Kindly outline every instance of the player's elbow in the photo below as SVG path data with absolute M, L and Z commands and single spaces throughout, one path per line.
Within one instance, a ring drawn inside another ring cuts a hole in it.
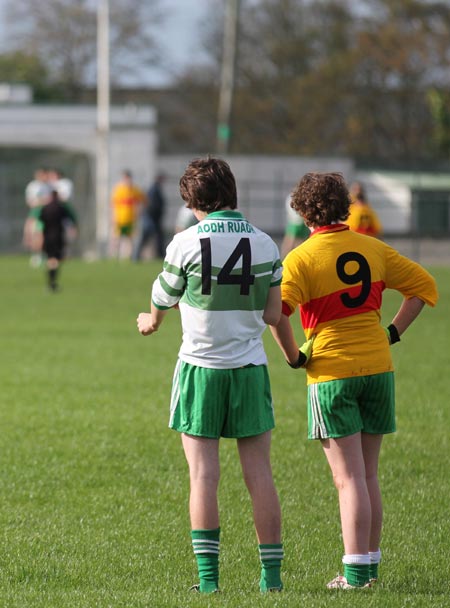
M 265 310 L 263 314 L 263 319 L 266 324 L 272 326 L 277 326 L 280 320 L 281 314 L 281 305 L 280 308 L 275 310 L 273 309 Z
M 280 286 L 270 288 L 263 315 L 264 322 L 268 325 L 275 326 L 279 323 L 281 315 L 282 309 L 282 303 L 281 299 Z

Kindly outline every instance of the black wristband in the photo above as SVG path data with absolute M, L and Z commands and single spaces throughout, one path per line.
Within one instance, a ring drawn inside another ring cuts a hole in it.
M 400 341 L 400 337 L 397 329 L 394 324 L 390 324 L 387 329 L 388 329 L 390 337 L 390 343 L 391 345 L 395 343 Z
M 297 369 L 301 367 L 306 363 L 307 359 L 306 355 L 303 352 L 299 351 L 299 355 L 298 359 L 295 364 L 291 364 L 288 360 L 287 362 L 290 367 L 294 369 Z

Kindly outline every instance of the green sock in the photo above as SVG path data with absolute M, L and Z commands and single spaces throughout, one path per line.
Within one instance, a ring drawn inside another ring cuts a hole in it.
M 192 544 L 197 563 L 200 582 L 200 592 L 205 593 L 212 593 L 218 589 L 219 569 L 219 548 L 220 528 L 210 530 L 191 530 Z
M 370 562 L 369 572 L 370 574 L 370 579 L 378 579 L 379 574 L 378 573 L 379 564 L 381 560 L 381 551 L 379 548 L 378 551 L 374 552 L 369 552 Z
M 259 544 L 259 550 L 261 565 L 261 569 L 260 588 L 261 592 L 266 592 L 272 589 L 281 590 L 283 586 L 281 580 L 280 572 L 281 568 L 281 562 L 284 556 L 282 544 Z
M 378 579 L 378 569 L 379 563 L 371 563 L 369 567 L 369 573 L 370 579 Z
M 361 587 L 368 583 L 370 578 L 369 571 L 370 567 L 369 564 L 344 564 L 344 575 L 350 585 L 357 587 Z

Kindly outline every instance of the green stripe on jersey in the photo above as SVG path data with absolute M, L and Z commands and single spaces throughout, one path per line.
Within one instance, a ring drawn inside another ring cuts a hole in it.
M 272 261 L 252 265 L 251 270 L 251 274 L 257 275 L 271 273 L 281 267 L 281 262 L 279 260 L 275 263 Z M 196 274 L 201 275 L 202 271 L 202 267 L 200 263 L 191 263 L 186 266 L 186 274 Z M 212 277 L 217 277 L 221 271 L 222 267 L 211 266 L 211 271 Z M 232 275 L 239 275 L 242 273 L 242 269 L 240 267 L 236 267 L 229 273 Z M 181 270 L 177 269 L 180 275 L 181 275 Z
M 159 276 L 159 281 L 162 288 L 169 296 L 176 297 L 180 297 L 183 292 L 183 290 L 169 285 L 162 275 Z
M 202 295 L 202 280 L 201 276 L 193 275 L 189 276 L 189 289 L 185 291 L 180 301 L 200 310 L 220 311 L 245 310 L 245 311 L 264 310 L 266 304 L 268 291 L 271 285 L 272 273 L 255 277 L 254 284 L 250 286 L 249 295 L 245 296 L 241 295 L 241 287 L 239 284 L 235 285 L 229 285 L 217 284 L 217 277 L 211 277 L 211 294 L 207 295 Z

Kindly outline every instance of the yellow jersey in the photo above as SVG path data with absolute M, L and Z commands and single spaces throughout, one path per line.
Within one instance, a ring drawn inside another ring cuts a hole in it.
M 350 206 L 349 210 L 350 214 L 345 223 L 354 231 L 372 236 L 377 236 L 381 234 L 382 230 L 382 226 L 377 215 L 370 205 L 365 203 L 359 202 L 357 203 L 353 202 Z
M 307 384 L 355 376 L 370 375 L 393 370 L 390 348 L 384 328 L 380 324 L 381 315 L 382 293 L 387 288 L 398 290 L 406 298 L 416 296 L 432 307 L 437 303 L 438 295 L 435 280 L 423 267 L 405 257 L 380 240 L 353 232 L 345 224 L 337 224 L 316 229 L 307 240 L 288 254 L 283 263 L 282 295 L 283 313 L 289 316 L 299 307 L 302 325 L 307 339 L 316 334 L 312 357 L 307 367 Z
M 136 209 L 138 205 L 143 202 L 145 198 L 144 193 L 136 186 L 120 182 L 113 188 L 112 199 L 114 217 L 114 221 L 117 226 L 126 226 L 131 225 L 135 222 L 136 216 Z

